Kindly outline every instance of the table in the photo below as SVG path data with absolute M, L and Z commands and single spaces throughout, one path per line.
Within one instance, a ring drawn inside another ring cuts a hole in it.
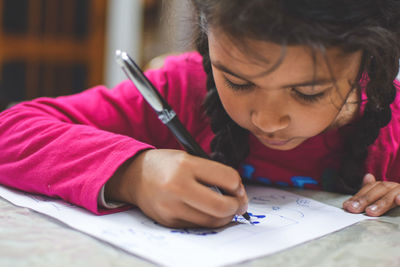
M 73 229 L 49 217 L 30 210 L 26 208 L 17 207 L 0 197 L 0 267 L 33 266 L 69 266 L 113 266 L 117 267 L 127 266 L 144 267 L 155 266 L 154 264 Z M 378 219 L 364 221 L 318 239 L 297 246 L 278 253 L 253 260 L 235 266 L 261 267 L 276 266 L 294 267 L 327 266 L 361 266 L 365 267 L 372 266 L 400 266 L 400 208 L 396 208 Z M 337 207 L 341 207 L 342 202 L 350 196 L 318 191 L 291 189 L 291 192 L 323 202 Z

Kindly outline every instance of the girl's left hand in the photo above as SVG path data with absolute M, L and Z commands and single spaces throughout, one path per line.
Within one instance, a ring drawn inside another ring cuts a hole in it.
M 352 197 L 343 203 L 343 209 L 349 212 L 354 213 L 360 213 L 365 212 L 367 216 L 372 216 L 374 217 L 379 216 L 385 213 L 396 206 L 400 206 L 400 184 L 396 182 L 376 181 L 375 177 L 371 174 L 366 174 L 363 179 L 363 184 L 361 190 Z

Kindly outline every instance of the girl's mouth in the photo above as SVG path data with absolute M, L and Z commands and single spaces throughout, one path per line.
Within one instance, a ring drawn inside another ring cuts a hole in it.
M 258 135 L 257 138 L 265 144 L 271 146 L 283 146 L 288 144 L 292 139 L 281 140 L 279 139 L 271 139 L 264 136 Z

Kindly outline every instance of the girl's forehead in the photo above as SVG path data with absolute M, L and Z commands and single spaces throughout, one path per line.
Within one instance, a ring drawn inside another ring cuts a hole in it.
M 219 31 L 209 31 L 209 38 L 210 57 L 213 64 L 218 64 L 224 66 L 228 66 L 232 69 L 240 70 L 241 74 L 248 77 L 252 76 L 255 77 L 268 73 L 272 69 L 283 69 L 287 72 L 310 72 L 312 76 L 317 71 L 324 72 L 328 71 L 337 74 L 352 66 L 351 62 L 359 62 L 361 59 L 361 52 L 346 54 L 340 47 L 334 47 L 326 49 L 313 48 L 306 45 L 298 45 L 286 46 L 270 42 L 251 39 L 239 40 L 224 34 Z

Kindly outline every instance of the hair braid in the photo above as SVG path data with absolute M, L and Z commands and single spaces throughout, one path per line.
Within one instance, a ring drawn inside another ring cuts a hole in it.
M 211 158 L 215 160 L 236 168 L 245 158 L 248 154 L 249 150 L 249 146 L 247 141 L 248 131 L 242 128 L 233 121 L 226 112 L 220 100 L 215 84 L 212 71 L 209 53 L 208 42 L 208 38 L 206 34 L 200 33 L 196 41 L 197 50 L 203 56 L 203 66 L 207 76 L 207 90 L 208 92 L 204 104 L 206 112 L 210 119 L 211 128 L 215 135 L 215 136 L 211 142 Z
M 398 71 L 398 64 L 397 60 L 400 56 L 398 49 L 394 48 L 391 55 L 395 54 L 399 55 L 397 58 L 393 58 L 385 57 L 383 51 L 374 51 L 370 57 L 370 61 L 366 67 L 366 71 L 368 82 L 365 89 L 367 100 L 363 116 L 354 125 L 354 131 L 352 135 L 348 137 L 346 142 L 347 152 L 343 157 L 342 166 L 337 185 L 337 190 L 352 194 L 359 190 L 362 182 L 362 178 L 365 173 L 365 161 L 368 155 L 368 147 L 375 142 L 379 135 L 380 129 L 385 126 L 390 122 L 392 113 L 390 106 L 395 99 L 396 95 L 396 89 L 392 81 L 395 79 Z M 388 66 L 388 69 L 381 68 L 378 66 Z M 380 52 L 381 56 L 374 56 Z

